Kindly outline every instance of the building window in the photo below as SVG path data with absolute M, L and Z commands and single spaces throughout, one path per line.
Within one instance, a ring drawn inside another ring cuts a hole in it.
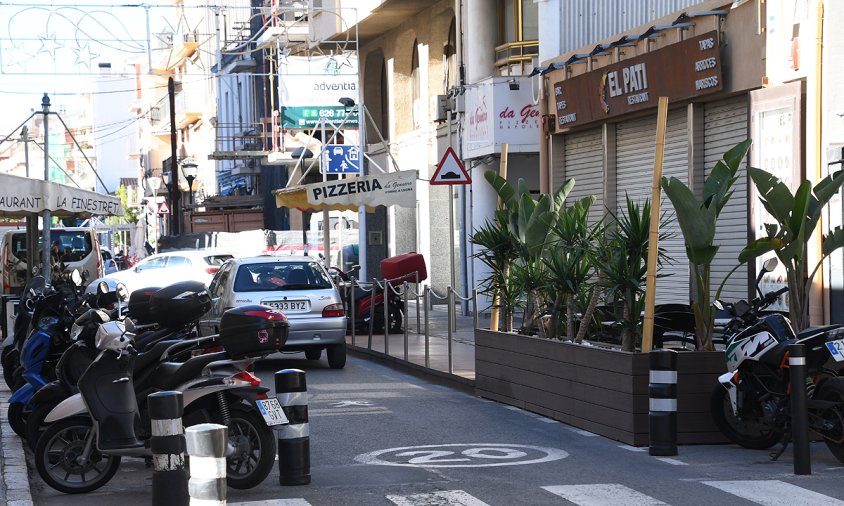
M 523 75 L 526 68 L 532 68 L 534 59 L 538 54 L 538 6 L 535 0 L 498 0 L 499 44 L 495 49 L 495 60 L 499 75 Z
M 420 128 L 422 124 L 422 98 L 421 81 L 419 65 L 418 44 L 414 39 L 411 66 L 411 80 L 412 112 L 413 128 Z
M 450 26 L 447 43 L 443 47 L 443 78 L 444 92 L 446 92 L 451 88 L 457 84 L 457 69 L 456 46 L 456 26 L 455 19 L 452 19 Z

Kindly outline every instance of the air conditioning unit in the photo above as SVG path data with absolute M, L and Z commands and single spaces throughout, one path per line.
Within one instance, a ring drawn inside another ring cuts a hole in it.
M 448 117 L 450 99 L 445 95 L 436 95 L 431 97 L 431 109 L 434 115 L 433 120 L 437 122 L 446 121 Z

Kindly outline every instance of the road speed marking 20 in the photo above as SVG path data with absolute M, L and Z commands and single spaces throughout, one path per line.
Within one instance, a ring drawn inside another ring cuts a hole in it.
M 376 451 L 356 456 L 354 461 L 365 464 L 410 467 L 489 467 L 534 464 L 558 460 L 568 457 L 568 453 L 560 449 L 516 444 L 476 443 L 474 444 L 449 444 L 402 447 Z

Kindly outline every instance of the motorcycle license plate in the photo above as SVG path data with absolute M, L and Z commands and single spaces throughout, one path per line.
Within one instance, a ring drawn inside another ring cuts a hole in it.
M 257 406 L 265 421 L 268 426 L 282 425 L 290 422 L 284 413 L 277 399 L 273 399 L 259 400 L 256 401 Z
M 830 352 L 831 355 L 835 361 L 840 362 L 844 361 L 844 339 L 840 339 L 838 340 L 832 341 L 825 343 Z

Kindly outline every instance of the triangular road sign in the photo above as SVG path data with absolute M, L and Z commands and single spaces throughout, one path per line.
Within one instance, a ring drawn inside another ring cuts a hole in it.
M 471 184 L 471 179 L 452 147 L 448 147 L 437 168 L 430 181 L 430 185 L 444 185 L 467 184 Z
M 170 212 L 169 208 L 166 201 L 163 201 L 160 205 L 158 209 L 158 214 L 169 214 Z

